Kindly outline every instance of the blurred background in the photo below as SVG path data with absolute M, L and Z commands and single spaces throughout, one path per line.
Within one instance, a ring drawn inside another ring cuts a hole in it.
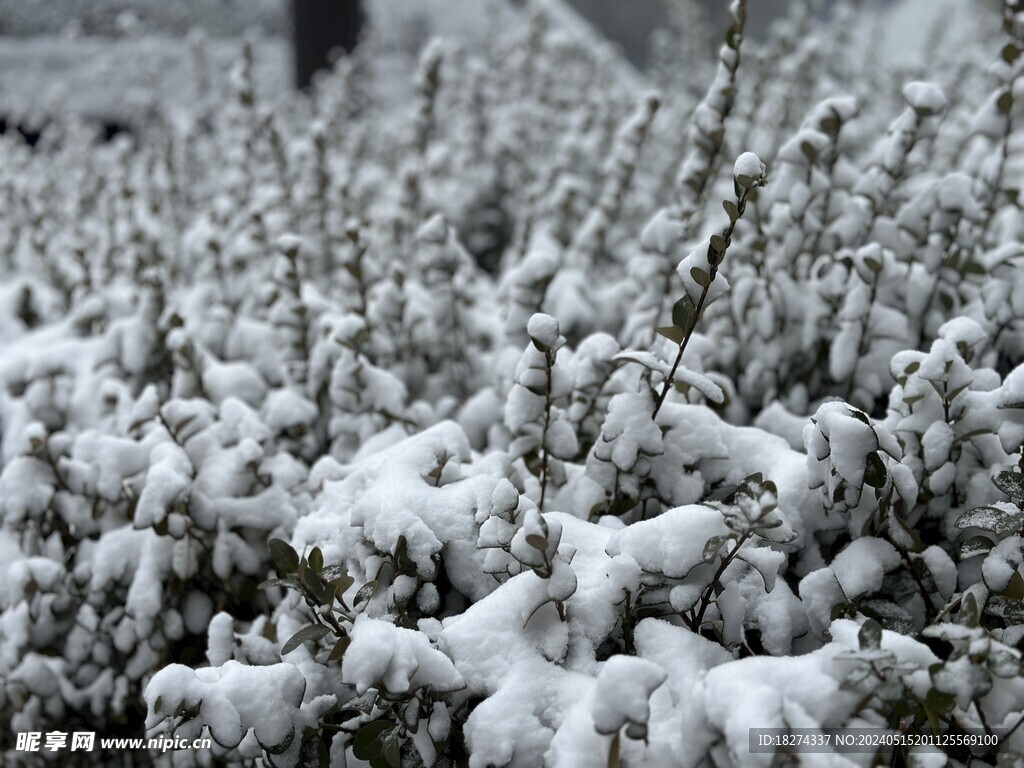
M 255 82 L 272 101 L 309 84 L 312 74 L 373 29 L 375 64 L 382 70 L 409 74 L 421 45 L 434 34 L 457 40 L 470 50 L 486 47 L 489 27 L 500 13 L 525 16 L 530 5 L 547 9 L 551 23 L 563 24 L 575 34 L 609 41 L 639 73 L 652 64 L 652 42 L 696 18 L 708 28 L 707 57 L 713 56 L 726 22 L 727 0 L 533 0 L 380 0 L 53 0 L 0 0 L 0 130 L 15 129 L 33 137 L 53 113 L 74 114 L 103 124 L 109 136 L 130 127 L 138 115 L 157 110 L 171 112 L 195 96 L 202 66 L 210 72 L 227 72 L 238 57 L 242 38 L 255 41 Z M 852 0 L 857 12 L 877 15 L 886 55 L 909 60 L 927 50 L 930 22 L 954 14 L 968 25 L 990 0 Z M 773 20 L 786 13 L 791 0 L 755 0 L 749 4 L 748 37 L 761 38 Z M 818 13 L 827 14 L 837 0 L 818 0 Z M 197 42 L 202 38 L 201 62 L 196 61 Z

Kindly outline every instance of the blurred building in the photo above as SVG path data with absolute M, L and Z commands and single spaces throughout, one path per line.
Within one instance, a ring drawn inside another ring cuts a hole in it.
M 691 0 L 565 0 L 610 39 L 621 46 L 626 56 L 641 70 L 647 63 L 651 34 L 657 29 L 667 27 L 668 21 L 667 6 L 674 2 L 687 2 Z M 754 38 L 762 36 L 772 20 L 784 13 L 791 0 L 754 0 L 748 3 L 747 33 Z M 719 33 L 724 31 L 727 24 L 727 0 L 697 0 L 706 10 L 716 36 L 709 43 L 709 52 L 713 51 L 721 41 Z M 831 5 L 834 0 L 827 0 L 822 6 Z

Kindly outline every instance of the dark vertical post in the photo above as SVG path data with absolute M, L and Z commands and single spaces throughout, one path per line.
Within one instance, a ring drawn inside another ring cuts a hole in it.
M 308 87 L 316 71 L 331 66 L 329 53 L 336 48 L 351 52 L 358 41 L 363 19 L 360 0 L 293 0 L 293 9 L 296 73 L 296 86 L 303 89 Z

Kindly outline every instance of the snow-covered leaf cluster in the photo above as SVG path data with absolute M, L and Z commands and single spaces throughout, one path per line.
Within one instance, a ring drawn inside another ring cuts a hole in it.
M 176 752 L 174 766 L 628 766 L 773 765 L 777 755 L 749 753 L 748 728 L 884 727 L 924 733 L 999 732 L 1009 764 L 1024 754 L 1024 223 L 1021 207 L 1024 11 L 1012 0 L 972 30 L 935 26 L 957 52 L 903 72 L 862 46 L 874 23 L 843 1 L 824 19 L 800 1 L 760 45 L 744 39 L 746 3 L 733 0 L 726 42 L 706 67 L 696 5 L 679 3 L 679 39 L 659 42 L 654 95 L 609 51 L 584 44 L 536 4 L 499 12 L 479 53 L 436 38 L 424 46 L 405 103 L 396 107 L 374 33 L 307 94 L 272 103 L 253 77 L 259 47 L 244 45 L 231 72 L 202 74 L 203 94 L 183 113 L 147 115 L 136 134 L 101 143 L 81 124 L 57 114 L 36 147 L 0 135 L 0 751 L 16 759 L 5 733 L 54 730 L 212 737 L 213 749 Z M 871 765 L 875 754 L 804 755 L 808 764 Z M 681 53 L 694 59 L 687 78 L 663 68 Z M 898 759 L 925 765 L 929 755 L 908 749 Z M 973 760 L 965 747 L 948 753 L 957 766 Z

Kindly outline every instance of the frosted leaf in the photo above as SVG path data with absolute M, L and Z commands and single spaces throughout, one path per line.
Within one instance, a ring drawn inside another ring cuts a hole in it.
M 683 223 L 676 217 L 671 209 L 666 208 L 660 210 L 643 229 L 640 238 L 641 245 L 645 250 L 652 251 L 662 254 L 667 254 L 683 237 L 685 230 Z
M 1024 407 L 1024 364 L 1018 366 L 1006 376 L 1000 389 L 999 408 L 1020 408 Z
M 749 187 L 753 186 L 765 176 L 766 170 L 766 166 L 754 152 L 743 152 L 736 160 L 734 164 L 733 175 L 740 185 L 744 187 Z
M 872 537 L 863 537 L 852 542 L 832 560 L 831 568 L 848 599 L 872 593 L 881 589 L 884 574 L 900 565 L 901 557 L 893 545 L 884 540 Z
M 690 505 L 670 510 L 653 519 L 637 522 L 614 534 L 609 540 L 606 550 L 610 556 L 627 555 L 634 559 L 643 571 L 649 573 L 659 573 L 672 578 L 683 578 L 695 567 L 704 563 L 703 552 L 705 544 L 712 537 L 730 534 L 719 510 L 701 505 Z
M 704 374 L 694 371 L 681 364 L 677 369 L 674 378 L 675 381 L 684 383 L 696 389 L 708 400 L 719 405 L 724 402 L 724 394 L 721 388 L 714 382 Z
M 304 243 L 303 238 L 298 235 L 290 233 L 286 233 L 279 236 L 276 241 L 276 245 L 279 250 L 285 253 L 292 251 L 299 251 Z
M 174 505 L 183 500 L 191 484 L 193 468 L 190 459 L 180 447 L 172 443 L 167 443 L 155 446 L 150 457 L 151 464 L 146 476 L 146 483 L 137 504 L 133 525 L 140 528 L 154 525 L 163 521 Z
M 819 407 L 814 417 L 818 431 L 828 439 L 828 448 L 830 452 L 830 460 L 841 478 L 855 486 L 860 486 L 863 481 L 867 454 L 879 450 L 878 438 L 870 425 L 853 416 L 851 408 L 844 403 L 830 402 Z M 815 456 L 808 445 L 808 462 L 812 463 Z
M 957 471 L 956 464 L 951 461 L 947 461 L 938 468 L 934 470 L 928 479 L 928 488 L 935 496 L 940 496 L 948 492 L 957 478 Z
M 566 601 L 576 592 L 578 583 L 576 574 L 571 565 L 558 558 L 553 561 L 552 573 L 548 581 L 548 595 L 553 601 Z
M 279 431 L 310 424 L 318 417 L 318 410 L 315 404 L 307 398 L 292 389 L 279 389 L 272 392 L 268 395 L 263 407 L 263 415 L 267 424 L 271 429 Z
M 653 403 L 649 394 L 631 393 L 622 393 L 614 396 L 610 402 L 601 437 L 594 448 L 594 456 L 601 460 L 610 462 L 623 472 L 631 471 L 641 454 L 649 455 L 660 454 L 663 450 L 662 432 L 650 417 Z
M 14 523 L 28 517 L 37 517 L 48 507 L 55 492 L 52 473 L 48 467 L 42 462 L 26 456 L 15 457 L 5 468 L 0 476 L 0 510 L 8 522 Z
M 260 745 L 275 747 L 292 738 L 292 734 L 305 718 L 299 709 L 307 683 L 297 667 L 291 664 L 281 663 L 269 666 L 248 666 L 229 660 L 221 666 L 194 670 L 175 663 L 157 672 L 145 689 L 144 696 L 149 708 L 146 724 L 148 730 L 183 708 L 200 707 L 200 722 L 209 726 L 212 737 L 222 746 L 235 747 L 251 728 Z
M 846 602 L 847 598 L 840 586 L 834 571 L 828 567 L 823 567 L 808 574 L 802 578 L 799 584 L 799 595 L 804 604 L 813 632 L 819 633 L 828 628 L 831 620 L 831 613 L 833 606 Z
M 737 557 L 746 562 L 756 569 L 763 579 L 766 593 L 775 590 L 776 577 L 786 561 L 786 557 L 783 552 L 767 547 L 759 547 L 747 545 L 741 549 Z
M 442 214 L 436 214 L 422 224 L 417 233 L 417 238 L 425 242 L 438 244 L 442 244 L 446 241 L 448 234 L 448 227 Z
M 1022 564 L 1021 539 L 1020 535 L 1012 535 L 1001 541 L 991 550 L 982 563 L 982 573 L 985 585 L 992 591 L 997 593 L 1005 590 L 1012 576 Z
M 544 446 L 555 458 L 566 460 L 574 458 L 578 451 L 578 445 L 575 431 L 570 423 L 559 413 L 554 413 L 546 434 Z
M 450 727 L 451 719 L 447 707 L 444 703 L 439 701 L 434 703 L 433 708 L 428 723 L 428 731 L 431 738 L 435 741 L 442 742 L 447 739 Z
M 917 81 L 905 84 L 903 91 L 903 95 L 908 104 L 922 115 L 931 115 L 940 113 L 947 107 L 947 100 L 941 88 L 934 83 Z
M 267 385 L 265 381 L 253 366 L 244 362 L 234 362 L 220 363 L 210 358 L 202 374 L 203 385 L 213 402 L 218 404 L 231 397 L 235 397 L 254 407 L 258 407 L 266 395 Z
M 947 321 L 939 328 L 938 335 L 943 339 L 958 344 L 962 343 L 970 349 L 987 342 L 989 337 L 984 328 L 976 321 L 967 317 L 958 317 Z
M 464 680 L 448 657 L 440 651 L 432 647 L 426 636 L 416 631 L 399 627 L 384 621 L 371 618 L 363 614 L 358 616 L 351 632 L 351 642 L 345 654 L 342 667 L 342 681 L 355 686 L 359 694 L 381 683 L 389 693 L 405 693 L 420 688 L 427 688 L 436 691 L 454 691 L 465 686 Z
M 970 655 L 963 655 L 958 658 L 945 661 L 931 676 L 937 690 L 954 696 L 959 707 L 966 710 L 970 707 L 972 702 L 985 696 L 992 689 L 992 676 L 985 666 L 978 664 Z
M 664 669 L 651 661 L 628 656 L 613 656 L 605 662 L 598 675 L 591 712 L 596 730 L 602 734 L 614 734 L 627 723 L 646 724 L 650 716 L 650 695 L 664 683 L 668 676 Z
M 534 313 L 528 322 L 527 331 L 531 339 L 544 351 L 556 351 L 564 342 L 564 338 L 560 336 L 558 322 L 554 317 L 541 313 Z
M 937 189 L 938 204 L 943 210 L 950 211 L 964 212 L 968 218 L 972 218 L 980 212 L 973 193 L 973 178 L 963 173 L 950 173 L 939 182 Z
M 670 364 L 648 351 L 636 350 L 626 350 L 615 355 L 613 361 L 626 361 L 638 363 L 644 367 L 661 375 L 662 378 L 666 378 L 671 368 Z
M 841 381 L 847 379 L 853 375 L 859 359 L 858 354 L 864 327 L 858 322 L 846 322 L 834 339 L 829 351 L 829 372 L 834 380 Z
M 948 461 L 955 437 L 952 427 L 945 422 L 935 422 L 930 425 L 921 439 L 925 469 L 933 472 Z
M 920 556 L 925 563 L 934 580 L 939 593 L 943 598 L 948 600 L 956 590 L 958 575 L 956 564 L 945 550 L 937 545 L 931 545 Z
M 235 639 L 233 627 L 233 619 L 231 615 L 223 611 L 216 614 L 210 621 L 208 629 L 207 657 L 212 668 L 221 666 L 232 658 L 234 650 Z

